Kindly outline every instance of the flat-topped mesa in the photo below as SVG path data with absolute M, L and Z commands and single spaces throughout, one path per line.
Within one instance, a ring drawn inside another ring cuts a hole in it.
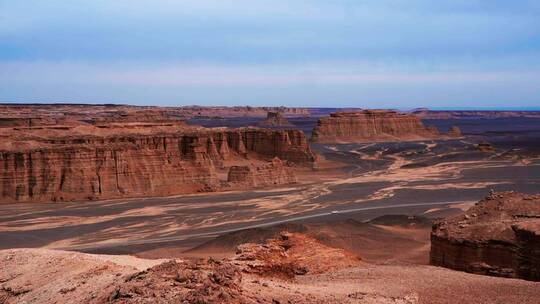
M 80 127 L 69 130 L 28 129 L 11 132 L 15 138 L 0 145 L 0 180 L 0 202 L 32 202 L 90 200 L 129 197 L 162 196 L 218 190 L 221 184 L 216 171 L 225 161 L 240 162 L 250 159 L 269 160 L 275 157 L 304 166 L 312 166 L 315 159 L 302 132 L 295 130 L 271 130 L 255 128 L 228 129 L 224 128 L 208 129 L 176 126 L 156 127 L 161 132 L 155 132 L 145 129 L 121 129 L 105 130 L 92 126 L 85 126 L 86 133 L 81 134 Z M 101 132 L 115 132 L 111 136 Z
M 333 113 L 328 117 L 323 117 L 319 119 L 317 125 L 313 131 L 311 140 L 314 142 L 329 143 L 334 142 L 353 142 L 376 141 L 391 141 L 414 140 L 432 139 L 447 138 L 451 136 L 456 136 L 456 129 L 449 135 L 443 135 L 434 127 L 426 127 L 419 118 L 413 115 L 400 113 L 389 110 L 364 110 L 355 112 L 343 112 Z
M 439 221 L 434 224 L 431 235 L 431 241 L 430 264 L 473 273 L 504 277 L 519 278 L 535 281 L 540 281 L 540 195 L 527 195 L 514 192 L 505 192 L 497 193 L 493 192 L 470 209 L 464 214 Z
M 296 177 L 291 167 L 286 166 L 280 159 L 276 157 L 269 163 L 259 166 L 250 165 L 242 166 L 231 166 L 228 173 L 228 180 L 227 180 L 231 187 L 238 188 L 264 187 L 274 185 L 280 185 L 296 183 L 297 181 Z
M 267 114 L 267 118 L 259 124 L 262 126 L 267 127 L 289 127 L 293 126 L 285 117 L 282 112 L 268 112 Z

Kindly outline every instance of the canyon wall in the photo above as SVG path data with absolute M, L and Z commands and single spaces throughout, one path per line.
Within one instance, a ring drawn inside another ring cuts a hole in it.
M 540 281 L 540 195 L 528 195 L 512 192 L 505 192 L 501 193 L 493 193 L 468 210 L 465 214 L 440 221 L 434 224 L 431 236 L 430 264 L 473 273 L 504 277 L 519 278 L 535 281 Z
M 102 199 L 122 197 L 159 196 L 219 190 L 220 184 L 215 171 L 227 160 L 241 161 L 249 158 L 258 159 L 271 159 L 275 157 L 306 166 L 311 166 L 315 159 L 302 132 L 293 130 L 289 131 L 268 130 L 255 128 L 229 129 L 180 129 L 172 133 L 138 134 L 119 134 L 121 130 L 113 129 L 114 135 L 100 136 L 85 134 L 86 135 L 45 136 L 43 132 L 52 130 L 20 130 L 24 135 L 10 143 L 3 142 L 0 148 L 0 202 L 30 202 Z M 53 130 L 62 134 L 76 134 L 78 130 Z M 103 131 L 98 128 L 91 128 L 89 133 L 97 133 Z
M 382 110 L 365 110 L 357 112 L 344 112 L 334 113 L 327 117 L 320 118 L 317 125 L 313 131 L 312 138 L 313 142 L 329 143 L 336 142 L 357 142 L 390 141 L 435 139 L 458 135 L 458 129 L 454 128 L 451 135 L 443 135 L 434 127 L 428 127 L 424 126 L 419 118 L 413 115 L 403 114 L 394 111 Z
M 276 157 L 270 163 L 259 166 L 250 165 L 242 166 L 231 166 L 228 173 L 228 181 L 232 187 L 240 188 L 247 187 L 264 187 L 274 185 L 279 185 L 295 183 L 297 180 L 292 168 L 286 166 L 280 159 Z

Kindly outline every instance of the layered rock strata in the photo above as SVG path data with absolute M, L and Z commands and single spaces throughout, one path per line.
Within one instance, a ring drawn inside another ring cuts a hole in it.
M 436 127 L 425 127 L 420 119 L 413 115 L 399 113 L 395 111 L 383 110 L 365 110 L 357 112 L 342 112 L 334 113 L 327 117 L 320 118 L 312 134 L 312 141 L 325 143 L 336 142 L 355 142 L 378 141 L 391 141 L 412 140 L 435 139 L 462 135 L 458 128 L 453 128 L 451 133 L 447 135 L 440 134 Z
M 292 168 L 286 166 L 280 159 L 276 157 L 270 163 L 259 166 L 250 165 L 242 166 L 231 166 L 228 173 L 228 182 L 234 187 L 264 187 L 274 185 L 279 185 L 295 183 L 297 180 Z
M 434 224 L 431 236 L 431 244 L 430 261 L 432 265 L 440 266 L 473 273 L 504 277 L 519 278 L 535 281 L 540 281 L 540 195 L 527 195 L 514 192 L 503 192 L 501 193 L 492 193 L 468 210 L 465 214 L 443 220 Z
M 153 132 L 149 130 L 115 128 L 105 131 L 96 127 L 86 127 L 84 135 L 78 128 L 71 130 L 29 130 L 9 131 L 18 134 L 17 138 L 4 142 L 0 146 L 0 202 L 33 202 L 99 199 L 141 196 L 160 196 L 218 190 L 221 184 L 217 177 L 216 170 L 226 160 L 271 159 L 275 157 L 301 165 L 311 166 L 315 159 L 302 132 L 294 130 L 282 131 L 253 128 L 231 129 L 216 129 L 172 127 L 162 126 L 160 130 L 173 129 L 169 132 Z M 113 132 L 109 136 L 99 132 Z

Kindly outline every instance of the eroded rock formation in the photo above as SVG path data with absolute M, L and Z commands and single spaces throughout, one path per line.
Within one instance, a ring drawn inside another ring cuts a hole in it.
M 268 127 L 288 127 L 293 126 L 284 116 L 282 112 L 268 112 L 267 117 L 265 120 L 260 123 L 261 126 Z
M 211 260 L 197 262 L 185 261 L 169 261 L 132 275 L 125 278 L 123 282 L 117 282 L 102 292 L 96 303 L 117 303 L 121 304 L 136 303 L 229 303 L 234 304 L 249 303 L 247 297 L 243 295 L 241 284 L 242 277 L 238 268 L 227 262 Z
M 430 258 L 431 264 L 473 273 L 540 281 L 540 195 L 527 195 L 514 192 L 502 192 L 500 193 L 492 193 L 468 210 L 465 214 L 443 220 L 434 224 L 431 236 L 431 249 Z
M 238 246 L 236 251 L 235 264 L 241 267 L 244 272 L 257 274 L 264 276 L 273 276 L 285 278 L 292 278 L 296 275 L 315 274 L 361 265 L 361 259 L 357 256 L 343 249 L 330 247 L 307 235 L 300 233 L 281 232 L 278 238 L 268 240 L 263 244 L 246 243 Z
M 461 137 L 462 135 L 462 133 L 460 128 L 456 126 L 452 126 L 448 133 L 447 134 L 451 137 Z
M 240 166 L 231 166 L 228 173 L 228 181 L 232 187 L 240 188 L 249 187 L 263 187 L 273 185 L 279 185 L 295 183 L 297 181 L 294 173 L 292 169 L 284 164 L 280 159 L 276 157 L 270 163 L 259 166 L 252 165 Z
M 420 119 L 413 115 L 399 113 L 395 111 L 383 110 L 365 110 L 357 112 L 342 112 L 334 113 L 327 117 L 320 118 L 317 125 L 313 131 L 312 137 L 312 141 L 325 143 L 334 142 L 352 142 L 375 141 L 392 141 L 411 140 L 434 139 L 455 136 L 456 130 L 450 135 L 443 135 L 434 127 L 428 127 L 424 126 Z
M 479 151 L 484 152 L 491 153 L 495 151 L 495 148 L 489 142 L 483 141 L 475 145 L 475 148 Z
M 315 159 L 302 132 L 294 130 L 285 131 L 258 129 L 260 128 L 222 129 L 191 128 L 180 125 L 151 125 L 147 128 L 130 125 L 125 128 L 118 125 L 107 127 L 92 127 L 88 126 L 63 129 L 37 129 L 3 130 L 7 140 L 0 144 L 0 202 L 58 201 L 98 199 L 139 196 L 159 196 L 217 190 L 220 185 L 216 173 L 216 167 L 221 167 L 224 161 L 253 159 L 270 160 L 275 157 L 301 165 L 310 166 Z
M 97 255 L 73 252 L 38 249 L 20 249 L 0 251 L 0 261 L 3 267 L 0 272 L 0 303 L 105 303 L 232 303 L 285 303 L 286 299 L 293 299 L 293 303 L 313 303 L 313 297 L 295 294 L 291 291 L 274 295 L 261 295 L 259 290 L 253 288 L 269 287 L 268 283 L 261 286 L 261 280 L 268 282 L 279 280 L 279 284 L 291 283 L 295 276 L 309 273 L 313 275 L 361 265 L 360 259 L 345 250 L 326 246 L 312 238 L 301 234 L 283 232 L 279 238 L 270 240 L 265 244 L 246 244 L 239 246 L 237 254 L 230 259 L 170 260 L 147 260 L 129 256 Z M 317 300 L 316 303 L 330 303 L 324 300 Z M 277 295 L 280 301 L 273 299 Z

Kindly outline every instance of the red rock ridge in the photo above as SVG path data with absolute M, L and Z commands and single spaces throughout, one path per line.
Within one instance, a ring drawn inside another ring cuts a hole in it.
M 390 141 L 413 140 L 435 139 L 461 135 L 457 128 L 453 128 L 450 135 L 441 135 L 435 127 L 428 127 L 424 126 L 420 119 L 413 115 L 399 113 L 395 111 L 385 110 L 365 110 L 357 112 L 342 112 L 334 113 L 327 117 L 320 118 L 317 125 L 313 131 L 311 141 L 325 143 L 338 142 Z
M 500 193 L 493 193 L 468 210 L 465 214 L 440 221 L 434 224 L 431 236 L 431 245 L 430 264 L 468 272 L 497 276 L 519 278 L 535 281 L 540 281 L 540 195 L 527 195 L 514 192 L 504 192 Z
M 216 169 L 224 160 L 269 159 L 276 157 L 302 165 L 311 166 L 315 159 L 302 132 L 294 130 L 284 131 L 253 128 L 231 129 L 220 129 L 189 128 L 185 130 L 176 128 L 174 132 L 141 134 L 139 130 L 128 131 L 133 133 L 124 133 L 120 130 L 113 129 L 114 135 L 93 135 L 49 136 L 41 135 L 28 138 L 24 136 L 4 145 L 4 149 L 0 149 L 0 202 L 33 202 L 102 199 L 126 197 L 161 196 L 219 190 L 220 183 L 216 174 Z M 75 130 L 53 130 L 62 134 L 75 134 Z M 89 133 L 99 134 L 99 128 L 92 127 Z M 25 134 L 33 134 L 33 130 L 20 130 Z M 34 130 L 38 132 L 52 132 L 49 130 Z

